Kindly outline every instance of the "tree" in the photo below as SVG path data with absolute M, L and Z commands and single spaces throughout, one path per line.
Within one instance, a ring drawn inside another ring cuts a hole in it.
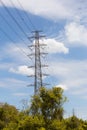
M 63 117 L 63 113 L 64 111 L 63 106 L 64 102 L 65 104 L 66 98 L 63 94 L 63 90 L 60 88 L 53 87 L 52 89 L 47 89 L 43 87 L 41 87 L 39 91 L 38 95 L 34 95 L 31 102 L 32 102 L 31 104 L 30 113 L 33 115 L 39 115 L 43 116 L 43 117 L 45 121 L 49 120 L 53 120 L 56 119 L 61 120 Z
M 66 130 L 66 126 L 64 120 L 61 121 L 56 119 L 57 120 L 53 119 L 55 120 L 52 120 L 50 124 L 47 126 L 47 130 Z
M 84 130 L 82 126 L 82 121 L 79 119 L 74 115 L 73 116 L 67 119 L 66 122 L 66 129 L 69 130 Z
M 45 130 L 44 127 L 44 121 L 42 117 L 40 116 L 33 116 L 35 117 L 31 116 L 27 116 L 27 114 L 24 119 L 19 122 L 18 130 Z
M 11 125 L 13 121 L 15 125 L 16 123 L 17 125 L 18 119 L 18 113 L 19 113 L 17 109 L 13 106 L 9 105 L 7 103 L 3 104 L 0 108 L 0 130 L 1 130 L 6 127 L 8 127 L 11 122 Z

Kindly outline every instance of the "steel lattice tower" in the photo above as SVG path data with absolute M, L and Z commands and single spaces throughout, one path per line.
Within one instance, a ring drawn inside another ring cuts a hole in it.
M 45 36 L 40 35 L 40 32 L 42 31 L 34 31 L 33 33 L 35 34 L 30 38 L 33 38 L 35 42 L 34 45 L 29 46 L 29 47 L 33 47 L 34 51 L 35 52 L 30 55 L 34 55 L 34 66 L 30 66 L 33 67 L 34 67 L 34 76 L 33 74 L 34 78 L 34 85 L 31 86 L 34 86 L 34 93 L 37 94 L 40 87 L 42 87 L 48 84 L 44 84 L 43 81 L 43 76 L 49 76 L 47 74 L 43 74 L 42 69 L 42 67 L 49 67 L 47 65 L 43 65 L 42 63 L 42 59 L 41 61 L 43 55 L 46 55 L 47 53 L 41 51 L 41 47 L 46 46 L 46 44 L 40 44 L 40 39 L 44 37 Z

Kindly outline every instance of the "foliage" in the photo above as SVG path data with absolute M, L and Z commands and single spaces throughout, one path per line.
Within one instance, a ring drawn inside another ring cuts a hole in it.
M 42 129 L 42 128 L 44 125 L 44 119 L 43 121 L 42 117 L 33 116 L 35 117 L 31 116 L 26 116 L 25 119 L 21 120 L 19 124 L 19 130 L 27 130 L 27 129 L 31 130 L 35 130 Z
M 18 110 L 13 106 L 7 104 L 3 104 L 5 105 L 0 106 L 0 130 L 4 128 L 5 127 L 7 127 L 10 122 L 12 122 L 17 123 L 18 119 L 17 121 L 18 117 Z
M 52 121 L 49 125 L 47 129 L 48 130 L 66 130 L 65 127 L 66 129 L 65 125 L 64 120 L 60 121 L 56 119 Z
M 63 118 L 63 111 L 64 113 L 63 105 L 66 101 L 66 97 L 63 94 L 63 90 L 60 88 L 55 88 L 55 87 L 51 89 L 47 89 L 43 87 L 42 87 L 39 92 L 38 95 L 33 96 L 31 101 L 31 105 L 30 108 L 23 109 L 25 110 L 23 111 L 18 111 L 15 107 L 5 103 L 6 104 L 1 105 L 0 108 L 0 130 L 87 130 L 87 121 L 85 121 L 81 119 L 77 118 L 74 114 L 73 116 L 66 119 Z
M 63 96 L 63 90 L 61 88 L 57 88 L 55 87 L 51 89 L 47 89 L 43 87 L 39 89 L 41 90 L 40 91 L 38 95 L 33 96 L 31 107 L 30 111 L 32 115 L 41 115 L 43 116 L 45 121 L 49 119 L 51 120 L 56 119 L 62 120 L 61 119 L 63 118 L 63 114 L 64 110 L 63 109 L 63 105 L 66 100 L 66 97 Z
M 66 129 L 69 130 L 83 130 L 82 123 L 80 119 L 79 119 L 74 115 L 71 117 L 67 119 L 69 120 L 66 120 Z

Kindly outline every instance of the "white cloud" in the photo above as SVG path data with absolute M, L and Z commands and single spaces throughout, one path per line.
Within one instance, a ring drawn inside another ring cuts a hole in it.
M 60 19 L 74 19 L 76 18 L 77 20 L 78 16 L 81 20 L 83 17 L 85 13 L 85 15 L 86 17 L 87 15 L 85 7 L 86 8 L 87 1 L 86 3 L 84 0 L 83 1 L 82 3 L 80 0 L 75 1 L 77 0 L 74 0 L 50 0 L 51 1 L 43 0 L 20 0 L 20 4 L 21 2 L 25 10 L 33 14 L 41 16 L 48 18 L 49 18 L 55 21 L 55 20 Z M 8 1 L 10 0 L 5 0 L 3 1 L 6 5 L 11 6 L 12 6 L 11 2 Z M 16 7 L 21 8 L 17 1 L 13 2 L 15 3 Z M 86 12 L 84 13 L 82 12 Z
M 50 53 L 62 53 L 66 54 L 69 53 L 69 49 L 67 47 L 66 48 L 62 42 L 59 42 L 54 39 L 46 39 L 42 42 L 46 44 L 47 44 L 47 52 Z
M 68 42 L 73 44 L 76 45 L 86 45 L 87 47 L 87 28 L 83 25 L 79 25 L 81 24 L 74 22 L 73 22 L 69 23 L 69 24 L 65 26 L 65 32 Z
M 18 74 L 25 75 L 29 76 L 27 75 L 33 75 L 34 74 L 34 70 L 31 68 L 29 68 L 25 65 L 21 66 L 19 66 L 15 69 L 16 68 L 10 68 L 10 70 L 8 71 Z
M 0 63 L 0 70 L 8 70 L 10 67 L 16 65 L 12 63 Z
M 87 72 L 86 74 L 87 70 L 87 65 L 86 67 L 87 62 L 86 60 L 82 61 L 78 61 L 74 60 L 70 61 L 66 60 L 61 60 L 63 61 L 57 61 L 52 63 L 48 63 L 50 64 L 50 71 L 49 69 L 50 75 L 54 76 L 52 75 L 56 76 L 54 77 L 57 78 L 59 83 L 62 85 L 62 84 L 68 87 L 67 88 L 67 89 L 69 92 L 74 94 L 75 91 L 75 95 L 77 92 L 77 95 L 85 94 L 86 91 L 85 91 L 87 84 Z
M 0 82 L 0 88 L 3 87 L 1 88 L 6 88 L 14 90 L 22 88 L 28 85 L 28 82 L 21 80 L 13 78 L 2 78 Z
M 60 84 L 54 87 L 60 87 L 65 90 L 67 90 L 68 89 L 66 85 Z
M 3 47 L 1 47 L 0 56 L 1 54 L 2 59 L 11 59 L 11 62 L 16 63 L 14 64 L 18 63 L 16 64 L 23 63 L 28 64 L 26 63 L 30 64 L 28 63 L 29 59 L 28 56 L 27 56 L 30 51 L 27 46 L 25 46 L 21 43 L 15 43 L 16 45 L 13 44 L 13 43 L 9 43 Z
M 20 0 L 20 4 L 21 2 L 26 11 L 30 12 L 36 15 L 42 16 L 53 19 L 57 17 L 62 18 L 70 17 L 70 13 L 67 9 L 65 5 L 64 7 L 63 1 L 55 0 L 49 0 L 51 1 L 43 0 L 28 0 L 30 1 L 24 0 Z M 11 6 L 13 5 L 8 1 L 10 0 L 6 0 L 4 1 L 3 1 L 6 5 Z M 21 8 L 17 1 L 13 2 L 15 3 L 16 7 Z
M 28 95 L 29 94 L 25 93 L 14 93 L 12 94 L 13 96 L 24 97 Z

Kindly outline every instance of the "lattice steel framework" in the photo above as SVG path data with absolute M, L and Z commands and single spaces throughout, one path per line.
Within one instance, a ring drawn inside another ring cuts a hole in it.
M 43 55 L 44 55 L 48 54 L 42 51 L 41 50 L 42 47 L 46 46 L 46 44 L 40 44 L 40 39 L 44 37 L 45 36 L 41 35 L 40 34 L 41 31 L 34 31 L 33 33 L 35 34 L 30 38 L 33 38 L 35 42 L 34 45 L 29 46 L 31 49 L 33 46 L 34 51 L 35 52 L 29 55 L 29 56 L 33 55 L 34 57 L 35 62 L 34 60 L 34 66 L 31 66 L 32 69 L 33 67 L 35 71 L 34 72 L 34 76 L 33 74 L 34 78 L 34 84 L 33 84 L 29 86 L 34 86 L 34 93 L 37 94 L 40 87 L 42 87 L 49 84 L 43 83 L 43 76 L 48 76 L 48 75 L 44 73 L 43 75 L 42 68 L 43 67 L 48 67 L 48 65 L 46 65 L 42 64 L 42 60 L 41 60 Z

